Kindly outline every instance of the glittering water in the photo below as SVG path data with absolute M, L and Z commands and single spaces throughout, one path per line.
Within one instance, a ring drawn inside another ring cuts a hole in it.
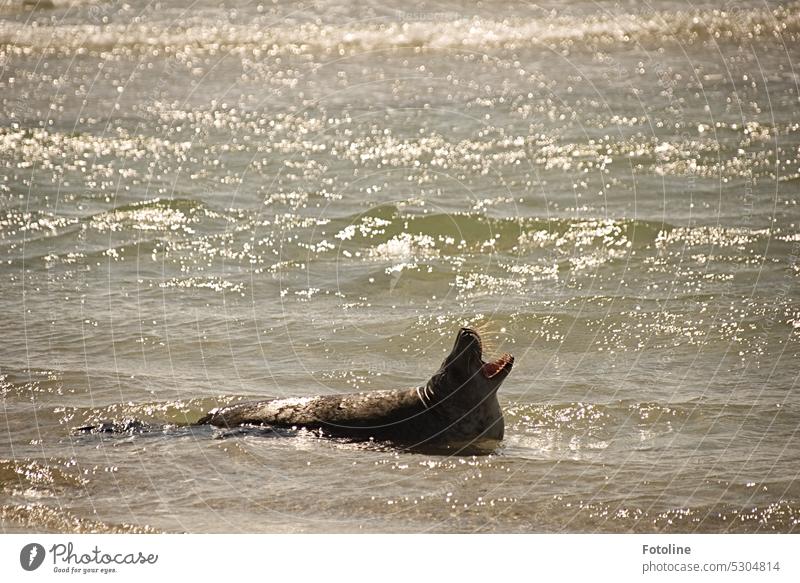
M 37 7 L 0 1 L 0 358 L 0 524 L 5 531 L 617 531 L 748 532 L 796 530 L 800 515 L 800 398 L 797 394 L 800 256 L 798 73 L 800 7 L 797 3 L 567 3 L 509 8 L 504 3 L 366 4 L 315 3 L 54 1 Z M 317 439 L 312 435 L 275 436 L 258 431 L 224 438 L 208 429 L 180 427 L 214 406 L 256 396 L 299 396 L 416 385 L 435 370 L 460 324 L 480 325 L 493 352 L 514 352 L 517 365 L 499 394 L 506 416 L 506 440 L 488 457 L 429 456 Z M 69 428 L 106 419 L 146 421 L 167 429 L 134 435 L 73 437 Z

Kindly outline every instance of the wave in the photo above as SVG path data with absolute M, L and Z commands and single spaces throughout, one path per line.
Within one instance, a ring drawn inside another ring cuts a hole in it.
M 54 10 L 84 6 L 90 6 L 96 9 L 96 5 L 102 2 L 102 0 L 6 0 L 0 3 L 0 15 L 5 14 L 23 13 Z
M 100 533 L 149 534 L 158 533 L 162 531 L 146 525 L 137 525 L 125 523 L 110 523 L 81 517 L 70 511 L 40 503 L 30 504 L 7 504 L 0 507 L 0 520 L 4 525 L 4 532 L 13 531 L 16 525 L 21 531 L 29 532 L 72 533 Z
M 542 517 L 546 530 L 593 533 L 600 532 L 677 533 L 723 533 L 796 532 L 800 523 L 800 503 L 795 499 L 780 499 L 776 501 L 738 505 L 721 502 L 683 506 L 677 504 L 668 509 L 659 511 L 658 506 L 664 506 L 660 496 L 638 494 L 634 500 L 617 499 L 605 500 L 597 496 L 581 500 L 558 496 L 549 513 Z
M 191 141 L 176 142 L 156 136 L 133 135 L 121 128 L 117 128 L 114 135 L 95 135 L 90 133 L 76 132 L 67 133 L 38 128 L 0 128 L 0 150 L 4 157 L 12 155 L 29 167 L 35 164 L 47 169 L 54 167 L 57 160 L 65 170 L 78 171 L 85 170 L 87 158 L 91 158 L 95 166 L 102 160 L 117 160 L 122 159 L 138 161 L 147 157 L 171 156 L 179 157 L 187 152 L 191 146 Z
M 533 18 L 516 18 L 496 19 L 469 17 L 438 21 L 413 20 L 395 16 L 365 23 L 336 25 L 316 23 L 280 24 L 276 26 L 270 19 L 256 16 L 247 24 L 203 20 L 196 18 L 180 22 L 41 25 L 20 27 L 16 22 L 0 22 L 0 44 L 15 52 L 26 53 L 32 50 L 50 52 L 151 50 L 205 52 L 240 50 L 251 57 L 262 50 L 264 56 L 286 53 L 321 53 L 337 56 L 343 51 L 358 52 L 405 48 L 476 51 L 497 48 L 517 50 L 531 47 L 570 48 L 589 47 L 594 49 L 669 42 L 691 43 L 708 39 L 718 42 L 745 41 L 800 32 L 800 12 L 797 4 L 770 9 L 761 8 L 725 10 L 713 9 L 696 9 L 679 12 L 641 10 L 635 13 L 619 14 L 606 13 L 587 17 L 563 16 L 548 14 Z
M 396 205 L 381 205 L 362 213 L 352 214 L 331 220 L 329 227 L 340 229 L 334 238 L 349 241 L 386 240 L 400 236 L 405 232 L 412 234 L 429 234 L 450 245 L 463 248 L 463 242 L 468 241 L 483 246 L 488 241 L 496 240 L 501 247 L 515 250 L 519 247 L 545 247 L 550 243 L 560 246 L 567 242 L 584 243 L 597 238 L 597 243 L 622 245 L 630 241 L 637 245 L 645 245 L 655 243 L 660 234 L 663 238 L 677 227 L 668 223 L 634 219 L 568 218 L 547 219 L 521 216 L 498 217 L 488 216 L 481 212 L 464 212 L 416 214 L 402 212 Z
M 522 433 L 530 431 L 559 430 L 571 433 L 580 433 L 590 430 L 610 429 L 615 432 L 625 426 L 654 430 L 659 429 L 669 432 L 669 425 L 678 424 L 682 425 L 696 423 L 702 431 L 710 430 L 717 423 L 740 423 L 745 419 L 759 416 L 769 421 L 779 415 L 785 418 L 791 417 L 793 407 L 787 405 L 779 410 L 773 405 L 729 404 L 693 402 L 668 403 L 620 401 L 607 404 L 597 404 L 577 402 L 541 404 L 514 404 L 505 408 L 507 423 L 512 430 Z

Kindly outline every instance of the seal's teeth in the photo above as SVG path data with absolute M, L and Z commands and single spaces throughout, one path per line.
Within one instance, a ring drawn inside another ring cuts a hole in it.
M 486 377 L 491 379 L 500 373 L 500 372 L 510 370 L 511 365 L 513 365 L 514 360 L 513 356 L 507 353 L 504 353 L 497 359 L 483 365 L 483 371 Z

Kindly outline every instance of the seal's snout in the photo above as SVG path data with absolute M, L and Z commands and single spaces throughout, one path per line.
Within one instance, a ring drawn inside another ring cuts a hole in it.
M 444 365 L 465 374 L 472 375 L 479 370 L 483 373 L 483 377 L 499 384 L 511 372 L 514 362 L 514 357 L 508 353 L 504 353 L 498 358 L 489 362 L 483 361 L 484 347 L 480 334 L 472 328 L 464 327 L 459 330 L 454 348 Z
M 474 347 L 478 349 L 479 353 L 482 353 L 482 342 L 479 334 L 475 330 L 465 327 L 460 329 L 458 339 L 459 343 L 466 347 L 474 345 Z
M 478 333 L 474 330 L 470 328 L 466 327 L 462 327 L 459 331 L 460 336 L 463 337 L 478 337 Z

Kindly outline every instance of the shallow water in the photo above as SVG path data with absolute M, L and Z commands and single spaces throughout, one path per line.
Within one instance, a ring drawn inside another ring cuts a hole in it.
M 0 395 L 0 524 L 5 531 L 375 532 L 790 532 L 800 522 L 800 397 L 797 392 L 800 337 L 798 194 L 800 155 L 797 72 L 800 8 L 797 3 L 560 3 L 510 8 L 504 2 L 360 5 L 226 2 L 58 1 L 48 10 L 0 2 Z M 433 373 L 462 324 L 481 326 L 492 353 L 513 352 L 517 364 L 500 391 L 507 437 L 493 456 L 424 456 L 383 447 L 256 431 L 229 436 L 205 427 L 183 428 L 213 406 L 261 396 L 297 396 L 417 385 Z M 73 436 L 70 428 L 102 420 L 130 418 L 167 427 L 140 435 Z

